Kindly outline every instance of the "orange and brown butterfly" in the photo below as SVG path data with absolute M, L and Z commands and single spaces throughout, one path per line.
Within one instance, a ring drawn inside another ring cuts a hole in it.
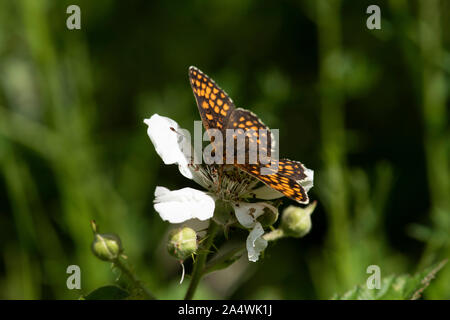
M 257 141 L 259 147 L 267 148 L 266 153 L 270 158 L 271 152 L 272 136 L 268 127 L 251 111 L 240 108 L 236 108 L 234 103 L 227 93 L 218 86 L 211 78 L 195 67 L 191 66 L 189 69 L 189 78 L 203 124 L 206 130 L 213 129 L 219 129 L 224 137 L 226 136 L 226 129 L 241 129 L 245 131 L 250 130 Z M 306 205 L 309 201 L 307 193 L 301 183 L 307 180 L 306 168 L 300 162 L 287 159 L 282 159 L 278 160 L 278 167 L 271 168 L 269 164 L 263 164 L 258 160 L 257 164 L 251 164 L 247 162 L 240 164 L 235 162 L 233 165 L 253 176 L 270 187 L 282 193 L 289 198 Z M 261 168 L 269 169 L 270 174 L 261 174 Z M 259 136 L 260 132 L 267 136 Z M 245 147 L 248 148 L 248 142 Z M 247 156 L 248 150 L 245 151 Z M 265 142 L 261 144 L 261 140 Z

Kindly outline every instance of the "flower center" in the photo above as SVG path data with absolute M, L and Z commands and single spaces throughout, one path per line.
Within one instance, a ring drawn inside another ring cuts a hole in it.
M 207 182 L 207 187 L 209 191 L 215 194 L 219 199 L 237 201 L 245 194 L 251 190 L 258 184 L 258 180 L 247 173 L 239 169 L 232 165 L 216 165 L 218 164 L 208 165 L 204 164 L 198 166 L 198 169 Z

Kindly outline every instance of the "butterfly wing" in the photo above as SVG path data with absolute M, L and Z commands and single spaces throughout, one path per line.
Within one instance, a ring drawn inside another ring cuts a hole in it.
M 270 158 L 272 147 L 272 135 L 269 128 L 254 114 L 247 110 L 238 108 L 233 111 L 229 119 L 227 128 L 232 129 L 241 129 L 245 131 L 252 130 L 252 134 L 247 135 L 249 137 L 244 146 L 246 150 L 242 151 L 243 145 L 235 147 L 235 152 L 245 152 L 245 163 L 234 163 L 237 167 L 253 176 L 270 187 L 282 193 L 286 196 L 302 204 L 307 204 L 309 201 L 303 182 L 307 180 L 306 169 L 300 162 L 287 159 L 282 159 L 278 160 L 278 165 L 272 168 L 270 163 L 265 164 L 261 163 L 258 153 L 258 160 L 255 164 L 249 161 L 249 145 L 256 142 L 259 152 L 261 151 Z M 260 172 L 262 168 L 266 169 L 265 175 Z
M 242 170 L 250 174 L 271 188 L 284 194 L 285 196 L 302 204 L 309 204 L 309 199 L 307 193 L 306 187 L 308 187 L 308 183 L 310 183 L 305 172 L 306 168 L 301 163 L 287 159 L 280 159 L 278 162 L 278 172 L 276 172 L 276 168 L 271 170 L 274 172 L 270 174 L 261 174 L 261 168 L 268 167 L 257 164 L 252 164 L 236 165 Z M 297 168 L 293 170 L 285 168 L 286 167 Z
M 191 66 L 189 69 L 189 78 L 203 124 L 206 130 L 211 129 L 218 129 L 224 132 L 230 116 L 235 107 L 235 106 L 232 100 L 211 78 L 195 67 Z
M 270 130 L 255 114 L 248 110 L 239 108 L 234 110 L 231 115 L 227 124 L 227 129 L 242 129 L 248 138 L 249 142 L 245 144 L 245 148 L 246 155 L 248 152 L 249 144 L 254 144 L 258 146 L 258 152 L 262 152 L 270 158 L 271 154 L 272 136 Z
M 219 129 L 222 133 L 225 140 L 226 134 L 226 129 L 241 129 L 245 132 L 251 130 L 251 134 L 245 144 L 240 146 L 234 143 L 236 156 L 240 152 L 245 152 L 245 162 L 241 164 L 236 162 L 236 157 L 233 162 L 235 166 L 253 176 L 270 187 L 282 193 L 286 196 L 302 204 L 307 204 L 309 201 L 304 183 L 307 177 L 304 166 L 299 162 L 286 159 L 282 159 L 278 161 L 278 168 L 270 168 L 270 164 L 262 164 L 259 158 L 259 151 L 256 163 L 250 163 L 248 156 L 250 143 L 257 143 L 259 148 L 269 157 L 271 156 L 272 144 L 272 136 L 269 129 L 256 115 L 249 111 L 244 109 L 236 109 L 232 100 L 214 81 L 201 71 L 195 67 L 189 67 L 189 78 L 202 120 L 205 129 Z M 265 168 L 274 172 L 270 174 L 262 174 L 260 169 Z M 260 133 L 259 129 L 265 129 Z

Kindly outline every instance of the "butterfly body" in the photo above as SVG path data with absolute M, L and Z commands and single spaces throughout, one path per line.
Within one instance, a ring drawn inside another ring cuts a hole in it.
M 189 78 L 203 124 L 206 130 L 215 129 L 220 131 L 223 139 L 219 141 L 211 137 L 211 142 L 216 151 L 222 149 L 223 153 L 224 165 L 219 166 L 219 171 L 222 175 L 225 168 L 230 168 L 230 158 L 227 158 L 227 139 L 233 139 L 232 143 L 234 152 L 231 163 L 233 167 L 243 171 L 259 180 L 275 190 L 300 203 L 305 204 L 309 202 L 307 191 L 302 184 L 307 178 L 306 169 L 300 162 L 287 159 L 272 159 L 272 144 L 274 140 L 269 128 L 251 111 L 236 107 L 233 101 L 226 92 L 219 87 L 211 78 L 195 67 L 189 67 Z M 228 129 L 232 129 L 236 133 L 242 132 L 246 135 L 245 142 L 238 147 L 236 142 L 237 136 L 227 136 Z M 256 144 L 259 150 L 254 161 L 250 161 L 251 156 L 249 151 L 252 144 Z M 240 153 L 245 155 L 245 161 L 238 161 Z M 262 159 L 275 161 L 275 167 Z M 261 158 L 261 154 L 266 156 Z

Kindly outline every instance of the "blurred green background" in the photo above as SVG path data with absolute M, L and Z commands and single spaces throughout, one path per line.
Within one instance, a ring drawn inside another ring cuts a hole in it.
M 254 111 L 271 127 L 280 129 L 280 156 L 298 160 L 315 171 L 315 185 L 309 197 L 318 201 L 311 233 L 301 239 L 283 239 L 269 246 L 263 259 L 254 264 L 242 259 L 230 269 L 212 274 L 203 281 L 196 298 L 327 299 L 367 280 L 366 267 L 379 264 L 382 276 L 394 273 L 411 273 L 450 256 L 450 151 L 449 110 L 450 34 L 450 1 L 342 1 L 336 0 L 304 1 L 126 1 L 0 0 L 0 299 L 72 299 L 113 281 L 119 276 L 90 253 L 92 234 L 89 221 L 95 218 L 102 231 L 120 233 L 128 258 L 138 276 L 161 298 L 182 298 L 188 281 L 179 287 L 180 265 L 164 250 L 169 224 L 162 221 L 151 205 L 156 184 L 172 189 L 195 185 L 180 175 L 176 166 L 164 166 L 148 138 L 143 120 L 155 113 L 171 117 L 190 130 L 199 116 L 188 80 L 188 67 L 194 64 L 217 81 L 229 93 L 237 105 Z M 424 294 L 427 299 L 450 299 L 450 267 L 445 267 Z M 66 289 L 66 267 L 72 264 L 81 266 L 82 291 Z M 372 4 L 381 6 L 382 30 L 366 29 L 366 8 Z M 81 7 L 81 30 L 66 29 L 66 7 L 73 3 Z M 283 205 L 294 204 L 286 199 Z

